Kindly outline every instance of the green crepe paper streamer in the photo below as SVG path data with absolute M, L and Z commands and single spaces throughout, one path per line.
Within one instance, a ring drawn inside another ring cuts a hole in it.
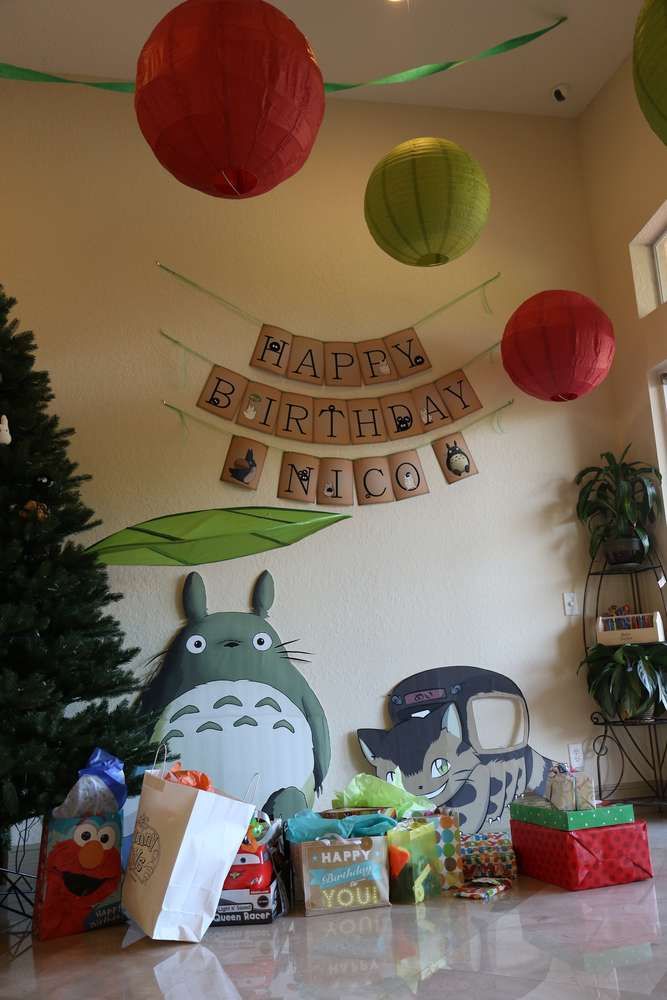
M 192 566 L 238 558 L 287 546 L 352 515 L 282 508 L 242 507 L 187 512 L 155 518 L 121 530 L 97 542 L 88 549 L 105 565 L 135 565 Z
M 325 92 L 335 92 L 369 86 L 389 85 L 407 83 L 444 72 L 465 64 L 481 60 L 505 53 L 528 44 L 555 29 L 567 20 L 567 16 L 561 16 L 552 24 L 545 28 L 507 40 L 468 58 L 424 65 L 372 80 L 358 83 L 325 83 Z
M 381 86 L 408 83 L 423 78 L 442 73 L 465 64 L 499 55 L 528 44 L 555 29 L 568 19 L 562 15 L 552 24 L 542 29 L 507 40 L 468 58 L 424 65 L 369 81 L 353 83 L 324 83 L 324 91 L 330 93 L 360 88 L 367 86 Z M 103 90 L 126 93 L 133 93 L 135 89 L 134 83 L 129 81 L 100 81 L 96 82 L 77 79 L 70 79 L 6 63 L 0 63 L 0 78 L 30 82 L 73 84 L 77 84 Z

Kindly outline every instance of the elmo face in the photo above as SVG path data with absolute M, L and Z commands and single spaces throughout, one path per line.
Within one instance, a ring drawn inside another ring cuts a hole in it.
M 92 817 L 77 824 L 70 840 L 64 840 L 51 849 L 46 864 L 46 894 L 44 900 L 40 938 L 57 937 L 66 934 L 77 934 L 86 929 L 86 920 L 94 906 L 118 890 L 121 872 L 120 855 L 116 843 L 118 836 L 118 827 L 112 823 L 101 823 Z

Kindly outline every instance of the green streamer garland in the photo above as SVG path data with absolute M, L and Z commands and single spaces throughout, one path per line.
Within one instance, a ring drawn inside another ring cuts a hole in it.
M 361 88 L 367 86 L 382 86 L 409 83 L 427 77 L 439 74 L 469 63 L 497 56 L 529 44 L 555 29 L 568 19 L 562 15 L 552 24 L 544 28 L 506 40 L 470 57 L 438 63 L 426 64 L 393 74 L 362 82 L 350 83 L 324 83 L 325 93 L 332 93 Z M 134 81 L 91 81 L 54 75 L 7 63 L 0 63 L 0 78 L 28 82 L 68 84 L 75 84 L 108 91 L 124 93 L 133 93 L 135 89 Z

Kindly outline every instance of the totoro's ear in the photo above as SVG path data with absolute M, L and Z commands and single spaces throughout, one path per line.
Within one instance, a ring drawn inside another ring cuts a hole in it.
M 460 717 L 457 709 L 454 704 L 449 704 L 443 712 L 441 723 L 441 729 L 446 730 L 454 736 L 462 739 L 462 727 Z
M 252 606 L 255 613 L 264 618 L 268 617 L 268 612 L 273 605 L 275 592 L 273 579 L 270 573 L 265 570 L 260 575 L 255 585 L 252 600 Z
M 183 590 L 183 605 L 186 618 L 190 621 L 198 621 L 204 619 L 207 614 L 207 605 L 205 585 L 201 576 L 195 572 L 191 572 L 186 578 Z
M 363 754 L 370 763 L 374 763 L 379 754 L 379 746 L 382 738 L 385 734 L 383 730 L 367 729 L 359 729 L 357 732 L 357 737 Z

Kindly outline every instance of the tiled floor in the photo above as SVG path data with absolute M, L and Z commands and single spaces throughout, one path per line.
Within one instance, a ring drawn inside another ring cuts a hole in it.
M 469 1000 L 573 1000 L 667 996 L 667 937 L 662 937 L 661 918 L 667 928 L 667 817 L 650 820 L 655 880 L 574 894 L 522 878 L 514 890 L 486 904 L 456 899 L 439 899 L 419 908 L 403 906 L 325 917 L 286 917 L 267 927 L 210 929 L 201 945 L 163 944 L 144 940 L 122 950 L 123 928 L 115 928 L 31 946 L 29 937 L 4 936 L 0 979 L 1 1000 L 145 1000 L 166 997 L 170 1000 L 264 1000 L 268 998 L 312 998 L 316 1000 L 357 1000 L 362 998 L 445 997 Z

